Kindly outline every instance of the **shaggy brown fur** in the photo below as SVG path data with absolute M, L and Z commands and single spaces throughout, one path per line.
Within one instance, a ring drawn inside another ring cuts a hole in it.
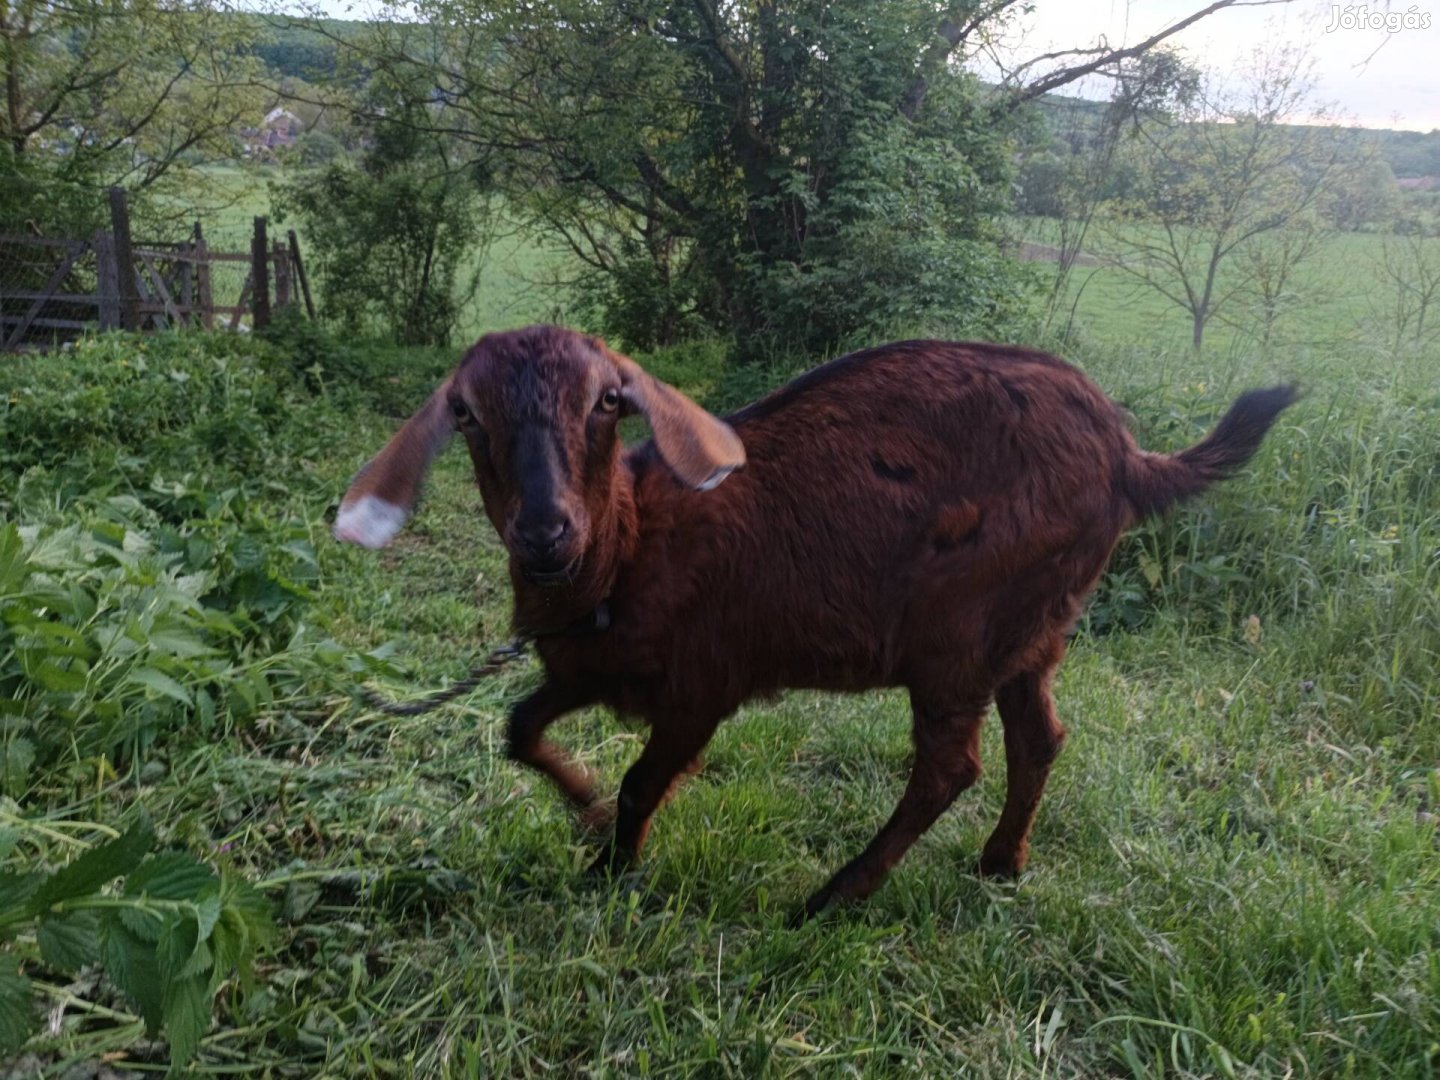
M 645 720 L 651 737 L 620 787 L 614 834 L 596 866 L 621 866 L 639 855 L 654 810 L 703 749 L 719 723 L 749 699 L 794 686 L 846 691 L 905 686 L 913 705 L 914 764 L 899 806 L 868 847 L 807 901 L 803 914 L 871 893 L 910 846 L 980 773 L 979 733 L 992 700 L 1004 727 L 1008 784 L 1005 809 L 979 860 L 983 873 L 1013 875 L 1024 866 L 1032 820 L 1064 734 L 1049 689 L 1069 631 L 1123 531 L 1144 516 L 1201 490 L 1245 463 L 1293 392 L 1281 387 L 1244 395 L 1202 444 L 1174 456 L 1139 451 L 1114 405 L 1080 372 L 1056 358 L 1019 348 L 927 341 L 904 342 L 849 355 L 819 368 L 721 423 L 592 338 L 549 326 L 483 337 L 432 401 L 355 481 L 340 518 L 367 497 L 408 512 L 425 465 L 454 415 L 467 441 L 488 516 L 510 550 L 517 628 L 534 634 L 566 627 L 608 599 L 613 624 L 601 634 L 542 637 L 536 644 L 548 678 L 510 718 L 510 753 L 550 776 L 581 812 L 599 817 L 592 781 L 543 736 L 546 727 L 566 712 L 597 702 Z M 648 414 L 657 439 L 623 452 L 615 425 L 626 405 Z M 740 465 L 714 491 L 693 490 Z

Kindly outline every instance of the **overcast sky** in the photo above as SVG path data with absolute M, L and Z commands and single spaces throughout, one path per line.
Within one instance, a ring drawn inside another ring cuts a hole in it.
M 1227 9 L 1210 16 L 1171 39 L 1200 65 L 1226 73 L 1260 45 L 1283 41 L 1307 47 L 1315 61 L 1316 99 L 1335 104 L 1341 113 L 1368 127 L 1399 127 L 1425 131 L 1440 128 L 1440 0 L 1393 0 L 1388 6 L 1381 0 L 1368 6 L 1373 11 L 1430 13 L 1431 28 L 1396 31 L 1347 29 L 1325 30 L 1333 21 L 1331 3 L 1296 0 L 1291 3 Z M 1023 18 L 1024 35 L 1014 53 L 1021 59 L 1055 49 L 1091 43 L 1102 32 L 1112 45 L 1134 43 L 1206 4 L 1199 0 L 1034 0 L 1034 13 Z M 1107 86 L 1093 84 L 1080 90 L 1088 96 L 1106 96 Z

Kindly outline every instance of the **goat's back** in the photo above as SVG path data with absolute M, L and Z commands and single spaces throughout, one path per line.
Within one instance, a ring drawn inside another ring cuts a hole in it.
M 969 669 L 988 686 L 998 670 L 1024 663 L 1023 652 L 1042 632 L 1072 620 L 1130 515 L 1116 484 L 1135 448 L 1116 407 L 1076 369 L 1042 353 L 986 345 L 917 341 L 856 353 L 822 366 L 728 418 L 745 445 L 748 466 L 712 493 L 681 491 L 646 447 L 632 454 L 642 535 L 636 564 L 644 573 L 618 583 L 620 596 L 633 595 L 637 611 L 669 610 L 687 632 L 657 664 L 671 670 L 711 669 L 717 652 L 735 653 L 736 697 L 788 685 L 848 689 L 916 682 L 935 670 Z

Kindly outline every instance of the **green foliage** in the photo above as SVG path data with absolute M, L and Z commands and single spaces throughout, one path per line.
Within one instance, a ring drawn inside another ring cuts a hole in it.
M 71 479 L 59 486 L 69 493 L 148 489 L 157 464 L 178 475 L 197 451 L 233 476 L 258 476 L 275 451 L 271 436 L 291 424 L 291 409 L 308 398 L 272 353 L 239 338 L 207 340 L 203 347 L 193 340 L 110 337 L 82 342 L 62 365 L 40 359 L 10 361 L 5 395 L 0 398 L 0 461 L 5 467 L 0 480 L 0 506 L 19 498 L 27 469 L 45 469 Z M 108 463 L 102 489 L 88 486 L 97 459 Z
M 14 969 L 15 961 L 32 968 L 72 977 L 89 965 L 100 965 L 111 982 L 139 1012 L 148 1035 L 167 1034 L 172 1067 L 191 1060 L 210 1021 L 211 1000 L 223 982 L 233 977 L 248 985 L 256 956 L 270 944 L 274 930 L 266 904 L 247 884 L 231 875 L 218 876 L 194 857 L 180 852 L 154 854 L 155 834 L 143 815 L 121 835 L 91 847 L 66 864 L 50 872 L 0 870 L 0 1005 L 0 1055 L 17 1053 L 33 1029 L 37 1013 L 31 981 Z M 116 894 L 107 887 L 123 876 L 124 888 Z M 26 839 L 24 823 L 12 839 Z
M 1009 200 L 1011 111 L 991 103 L 936 35 L 950 7 L 921 0 L 839 3 L 799 0 L 779 6 L 644 3 L 621 7 L 592 0 L 549 0 L 534 8 L 468 0 L 420 7 L 431 19 L 422 30 L 389 26 L 366 58 L 431 101 L 430 125 L 463 139 L 529 221 L 577 256 L 582 266 L 581 292 L 603 328 L 636 349 L 674 342 L 699 326 L 735 339 L 743 356 L 772 356 L 791 349 L 815 355 L 897 324 L 1004 334 L 1028 284 L 995 249 L 995 217 Z M 438 92 L 431 58 L 437 48 L 448 57 Z M 980 20 L 995 30 L 1007 17 L 997 10 Z
M 293 500 L 307 493 L 301 461 L 319 459 L 345 420 L 329 398 L 311 396 L 338 367 L 353 375 L 356 360 L 309 334 L 310 353 L 280 352 L 234 337 L 133 339 L 118 336 L 80 343 L 61 365 L 47 358 L 17 363 L 0 416 L 0 457 L 5 465 L 0 501 L 20 521 L 0 527 L 0 790 L 20 797 L 59 765 L 140 768 L 171 733 L 188 728 L 215 736 L 250 719 L 337 658 L 333 647 L 308 638 L 302 622 L 319 574 L 310 525 Z
M 264 97 L 255 81 L 261 66 L 247 54 L 255 29 L 250 20 L 232 18 L 205 0 L 179 8 L 152 0 L 128 0 L 120 5 L 94 0 L 55 5 L 33 0 L 10 0 L 0 16 L 0 231 L 13 231 L 31 222 L 47 235 L 83 236 L 103 219 L 104 204 L 96 189 L 113 184 L 123 185 L 134 195 L 133 212 L 140 223 L 205 200 L 209 177 L 197 165 L 236 158 L 235 132 L 261 115 Z
M 232 18 L 246 18 L 253 23 L 254 39 L 249 51 L 275 73 L 284 76 L 301 78 L 313 83 L 337 73 L 342 42 L 353 42 L 363 38 L 366 31 L 366 23 L 356 21 L 327 19 L 319 20 L 313 25 L 304 25 L 285 17 L 236 16 Z
M 1297 375 L 1309 389 L 1243 475 L 1124 540 L 1057 683 L 1069 737 L 1040 813 L 1030 872 L 1016 885 L 977 880 L 968 868 L 1000 809 L 1005 767 L 998 723 L 984 733 L 985 778 L 944 816 L 870 901 L 796 933 L 782 925 L 794 902 L 873 837 L 903 785 L 911 751 L 904 693 L 796 694 L 752 705 L 721 727 L 698 774 L 659 817 L 641 870 L 599 887 L 576 877 L 593 853 L 556 796 L 505 760 L 504 711 L 539 675 L 518 664 L 450 708 L 402 722 L 358 706 L 334 684 L 388 669 L 382 642 L 411 667 L 392 694 L 442 685 L 509 628 L 505 554 L 480 514 L 464 454 L 440 457 L 422 510 L 393 553 L 374 555 L 324 541 L 322 519 L 348 476 L 427 393 L 454 356 L 343 346 L 311 326 L 283 321 L 260 340 L 199 336 L 106 339 L 9 366 L 0 399 L 19 398 L 0 443 L 21 467 L 0 472 L 8 519 L 0 583 L 25 574 L 16 609 L 30 612 L 34 589 L 151 593 L 131 616 L 198 617 L 155 599 L 179 569 L 225 581 L 246 547 L 285 577 L 293 543 L 312 543 L 314 565 L 271 635 L 249 599 L 201 593 L 203 612 L 233 621 L 237 636 L 198 628 L 212 654 L 171 656 L 162 632 L 134 660 L 168 675 L 119 689 L 165 717 L 124 775 L 30 730 L 0 757 L 20 807 L 0 799 L 0 910 L 30 903 L 45 870 L 72 865 L 86 838 L 146 807 L 172 846 L 220 861 L 220 933 L 210 868 L 180 854 L 150 854 L 116 885 L 82 862 L 69 880 L 97 891 L 21 922 L 0 951 L 0 1033 L 37 1071 L 124 1054 L 136 1069 L 157 1064 L 144 1026 L 158 1018 L 176 1056 L 197 1043 L 195 1069 L 339 1076 L 597 1074 L 865 1075 L 1426 1075 L 1440 1040 L 1436 834 L 1440 604 L 1440 389 L 1432 356 L 1357 337 L 1331 349 L 1214 358 L 1108 339 L 1066 350 L 1133 412 L 1140 443 L 1157 451 L 1192 444 L 1242 388 Z M 715 338 L 640 357 L 648 368 L 720 412 L 762 395 L 806 364 L 795 356 L 736 366 Z M 225 883 L 245 878 L 281 911 L 278 945 L 250 993 L 233 994 Z M 558 724 L 556 737 L 613 791 L 644 735 L 589 710 Z M 257 436 L 234 451 L 199 437 L 225 409 Z M 258 663 L 275 692 L 249 713 L 237 687 Z M 1100 321 L 1091 287 L 1081 321 L 1128 332 L 1139 316 L 1128 306 Z M 172 693 L 213 695 L 213 726 Z M 232 667 L 208 684 L 188 666 L 228 657 Z M 191 534 L 215 541 L 216 555 L 189 562 Z M 35 569 L 35 554 L 52 546 L 61 569 Z M 72 625 L 63 607 L 43 607 L 47 623 Z M 27 688 L 26 709 L 59 707 Z
M 306 131 L 300 135 L 296 142 L 295 149 L 300 168 L 313 168 L 331 165 L 349 153 L 339 138 L 325 131 Z
M 277 190 L 277 207 L 283 215 L 293 211 L 301 219 L 319 281 L 324 315 L 351 333 L 379 334 L 403 345 L 447 345 L 474 283 L 461 280 L 463 261 L 480 241 L 486 206 L 479 186 L 446 139 L 427 132 L 427 105 L 377 82 L 368 87 L 368 111 L 362 127 L 369 144 L 355 160 L 335 161 L 317 171 L 300 173 Z
M 270 325 L 257 332 L 257 336 L 271 347 L 270 353 L 286 370 L 290 377 L 302 382 L 311 393 L 320 393 L 328 386 L 353 387 L 362 381 L 364 365 L 356 350 L 343 345 L 321 325 L 307 318 L 296 304 L 274 313 Z
M 1381 151 L 1396 177 L 1409 177 L 1440 176 L 1440 131 L 1432 130 L 1427 133 L 1416 131 L 1391 130 L 1377 133 Z
M 742 349 L 755 354 L 755 344 L 802 350 L 872 342 L 914 327 L 940 337 L 1014 339 L 1034 294 L 1035 278 L 1000 256 L 992 220 L 1001 207 L 998 163 L 1007 142 L 975 107 L 968 87 L 947 86 L 930 91 L 928 125 L 896 124 L 887 107 L 854 118 L 826 168 L 833 172 L 825 199 L 805 200 L 806 224 L 803 241 L 787 259 L 757 250 L 740 252 L 744 283 L 738 291 L 758 342 L 741 341 Z M 793 179 L 796 187 L 806 183 L 798 172 Z
M 1070 210 L 1070 190 L 1073 176 L 1071 164 L 1067 157 L 1047 151 L 1027 155 L 1017 177 L 1017 199 L 1015 209 L 1022 214 L 1054 218 L 1064 218 Z
M 142 764 L 151 747 L 179 729 L 217 736 L 274 700 L 276 691 L 305 659 L 298 625 L 316 569 L 306 530 L 266 527 L 220 513 L 147 532 L 122 522 L 127 506 L 112 502 L 113 515 L 60 529 L 0 529 L 0 691 L 5 705 L 0 710 L 0 787 L 19 797 L 60 761 Z

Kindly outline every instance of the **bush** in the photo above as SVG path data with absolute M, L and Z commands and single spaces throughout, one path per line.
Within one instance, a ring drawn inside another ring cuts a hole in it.
M 304 506 L 303 460 L 321 455 L 341 420 L 322 400 L 313 400 L 280 357 L 256 343 L 220 336 L 141 339 L 113 337 L 82 343 L 69 357 L 24 360 L 0 413 L 0 502 L 17 521 L 0 530 L 0 790 L 19 797 L 42 771 L 65 761 L 102 760 L 113 766 L 139 765 L 161 734 L 192 725 L 209 734 L 252 715 L 298 665 L 314 667 L 314 649 L 299 642 L 302 615 L 318 573 Z M 329 493 L 318 477 L 314 494 Z
M 428 133 L 423 103 L 403 102 L 376 85 L 372 105 L 380 116 L 362 135 L 368 139 L 367 149 L 354 161 L 336 160 L 321 169 L 303 172 L 279 189 L 277 204 L 282 214 L 293 209 L 303 221 L 314 255 L 324 315 L 352 333 L 384 336 L 401 345 L 448 346 L 463 304 L 476 286 L 461 280 L 462 263 L 480 241 L 485 205 L 474 176 L 451 158 L 445 141 Z
M 83 341 L 63 358 L 35 357 L 12 360 L 7 392 L 0 399 L 0 508 L 15 499 L 27 469 L 49 469 L 44 485 L 50 499 L 147 488 L 155 473 L 190 471 L 201 458 L 219 474 L 232 478 L 264 476 L 276 453 L 295 451 L 289 439 L 303 437 L 306 427 L 293 423 L 297 413 L 309 412 L 310 396 L 272 349 L 242 338 L 225 336 L 140 338 L 115 335 Z

